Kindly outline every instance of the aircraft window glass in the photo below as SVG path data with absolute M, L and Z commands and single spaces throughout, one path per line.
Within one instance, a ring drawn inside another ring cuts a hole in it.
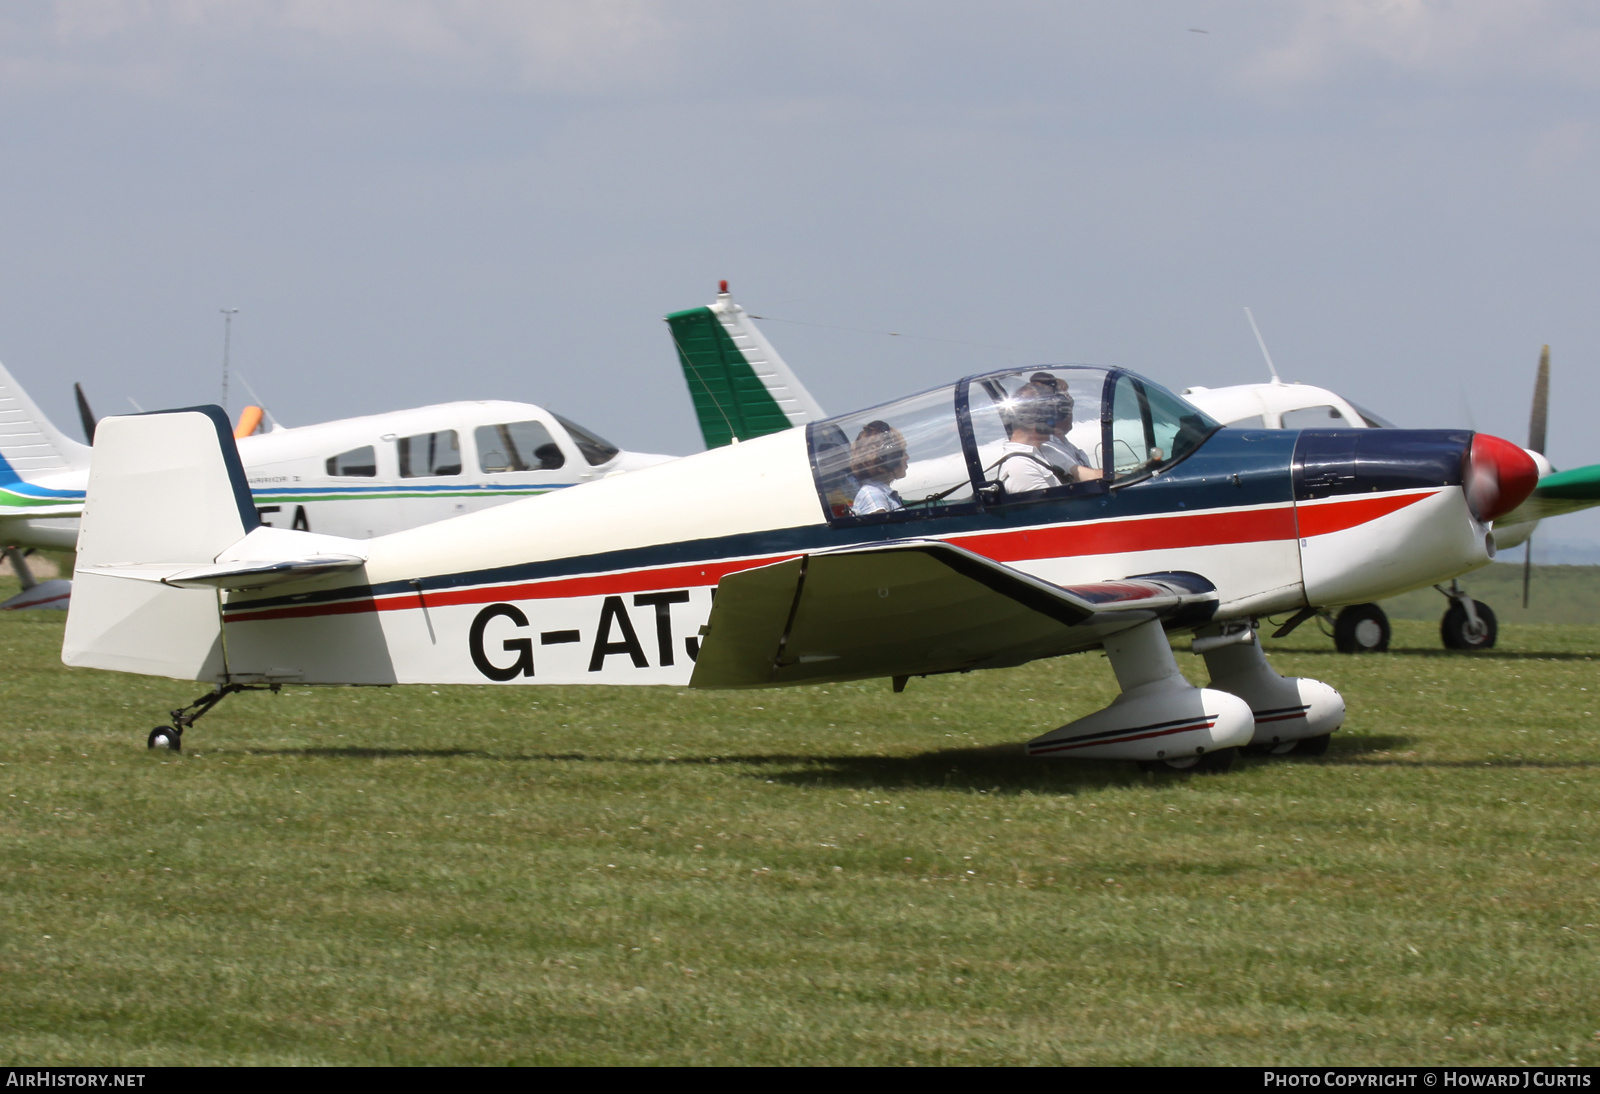
M 591 466 L 597 466 L 607 463 L 619 454 L 619 448 L 590 431 L 559 415 L 553 415 L 566 430 L 584 458 Z
M 1161 388 L 1127 374 L 1118 377 L 1113 394 L 1110 462 L 1113 482 L 1131 482 L 1175 464 L 1189 454 L 1220 426 L 1201 411 Z
M 458 475 L 463 470 L 457 432 L 453 429 L 401 438 L 397 441 L 397 447 L 400 475 L 407 478 Z
M 1351 403 L 1352 407 L 1361 417 L 1369 428 L 1397 428 L 1394 423 L 1358 404 Z
M 375 477 L 377 473 L 375 448 L 369 445 L 350 450 L 329 458 L 326 465 L 328 475 L 334 477 Z
M 552 470 L 562 468 L 566 457 L 543 424 L 537 420 L 476 427 L 474 435 L 481 470 L 486 473 Z
M 1330 405 L 1323 405 L 1284 411 L 1281 416 L 1282 427 L 1286 429 L 1332 429 L 1355 428 L 1336 408 Z
M 980 466 L 986 481 L 1001 484 L 1003 499 L 1069 488 L 1104 477 L 1098 454 L 1102 447 L 1101 404 L 1106 372 L 1096 368 L 1034 368 L 972 379 L 968 389 L 969 413 Z
M 954 401 L 955 384 L 864 411 L 810 424 L 808 432 L 818 490 L 831 518 L 907 518 L 931 515 L 948 507 L 973 501 L 972 484 L 962 447 Z

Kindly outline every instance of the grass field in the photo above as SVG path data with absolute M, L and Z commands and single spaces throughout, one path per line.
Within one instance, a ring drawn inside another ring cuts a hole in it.
M 0 1061 L 7 1064 L 458 1063 L 1600 1063 L 1599 627 L 1508 625 L 1490 654 L 1444 654 L 1433 623 L 1397 622 L 1394 653 L 1343 658 L 1310 628 L 1270 647 L 1279 671 L 1317 676 L 1343 689 L 1352 714 L 1323 761 L 1242 761 L 1226 776 L 1156 777 L 1123 765 L 1026 761 L 1017 743 L 1112 698 L 1111 672 L 1098 654 L 972 677 L 917 680 L 899 697 L 884 682 L 760 693 L 695 693 L 674 689 L 481 688 L 307 689 L 232 698 L 191 732 L 182 756 L 146 752 L 143 735 L 200 687 L 61 667 L 59 614 L 1 617 L 0 772 Z M 1199 680 L 1201 660 L 1180 652 L 1180 664 Z

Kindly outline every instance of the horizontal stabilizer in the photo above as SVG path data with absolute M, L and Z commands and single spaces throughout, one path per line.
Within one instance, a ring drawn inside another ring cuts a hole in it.
M 367 560 L 363 542 L 261 525 L 211 561 L 167 562 L 79 566 L 76 572 L 161 583 L 179 588 L 239 590 L 254 589 L 360 569 Z
M 138 566 L 83 567 L 77 572 L 157 582 L 180 588 L 200 588 L 238 590 L 259 588 L 323 575 L 359 569 L 366 561 L 356 556 L 329 556 L 261 563 L 238 563 L 192 566 L 161 563 Z
M 944 542 L 914 540 L 815 554 L 729 575 L 721 581 L 691 682 L 694 687 L 734 688 L 946 672 L 1006 666 L 1094 647 L 1107 636 L 1151 619 L 1170 619 L 1181 612 L 1207 619 L 1217 603 L 1213 585 L 1193 574 L 1166 574 L 1062 588 Z

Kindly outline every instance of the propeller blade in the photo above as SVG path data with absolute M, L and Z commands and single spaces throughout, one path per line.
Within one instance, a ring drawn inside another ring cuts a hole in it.
M 1527 609 L 1529 605 L 1529 595 L 1531 576 L 1532 544 L 1532 536 L 1531 533 L 1525 543 L 1525 558 L 1523 578 L 1523 608 Z
M 80 383 L 75 382 L 74 387 L 77 407 L 83 431 L 87 441 L 91 446 L 93 443 L 97 421 L 90 408 Z
M 1535 386 L 1530 420 L 1528 448 L 1541 454 L 1545 454 L 1547 434 L 1550 362 L 1549 357 L 1549 346 L 1545 345 L 1542 349 Z

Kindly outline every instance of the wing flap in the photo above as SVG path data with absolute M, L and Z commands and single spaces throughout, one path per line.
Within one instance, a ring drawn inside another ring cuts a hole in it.
M 1074 587 L 1059 587 L 939 540 L 902 542 L 814 554 L 730 575 L 721 581 L 690 686 L 735 688 L 947 672 L 1011 665 L 1097 646 L 1107 636 L 1145 621 L 1216 604 L 1214 588 L 1194 575 L 1159 575 Z

